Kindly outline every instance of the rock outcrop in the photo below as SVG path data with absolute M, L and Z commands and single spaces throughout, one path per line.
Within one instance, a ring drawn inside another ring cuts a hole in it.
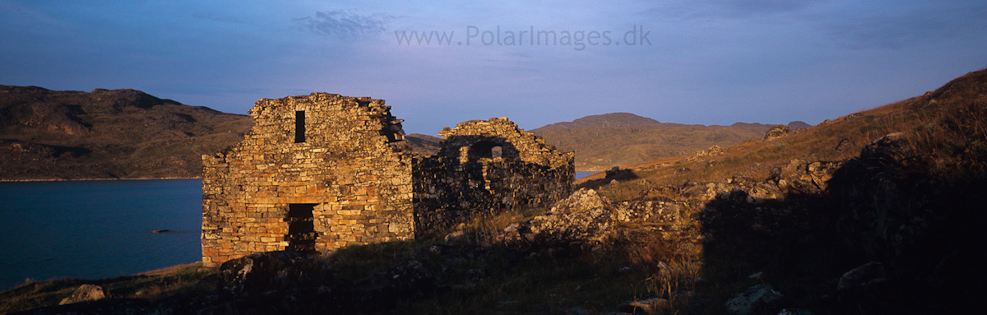
M 100 300 L 106 298 L 103 288 L 97 285 L 89 284 L 83 284 L 78 288 L 74 291 L 72 295 L 60 301 L 59 304 L 60 305 Z
M 615 215 L 615 206 L 607 199 L 597 194 L 594 190 L 582 189 L 554 204 L 548 213 L 533 218 L 529 220 L 512 224 L 505 229 L 504 241 L 518 248 L 540 247 L 544 248 L 559 247 L 583 247 L 601 243 L 611 230 Z
M 763 139 L 766 140 L 770 140 L 784 136 L 790 133 L 790 128 L 786 125 L 779 125 L 781 124 L 773 126 L 765 132 Z

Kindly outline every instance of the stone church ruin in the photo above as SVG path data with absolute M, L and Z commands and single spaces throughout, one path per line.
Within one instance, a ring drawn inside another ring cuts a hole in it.
M 504 118 L 468 121 L 440 133 L 444 138 L 440 152 L 430 157 L 414 156 L 403 140 L 402 120 L 393 116 L 383 100 L 324 93 L 259 100 L 249 112 L 256 123 L 241 142 L 213 155 L 204 155 L 202 245 L 203 263 L 208 267 L 256 252 L 283 250 L 315 253 L 351 245 L 412 239 L 475 217 L 531 207 L 544 207 L 567 196 L 571 192 L 574 175 L 573 152 L 562 152 Z

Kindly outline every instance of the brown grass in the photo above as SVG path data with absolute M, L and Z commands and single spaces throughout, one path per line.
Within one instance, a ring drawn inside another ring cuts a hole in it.
M 162 269 L 136 275 L 99 280 L 61 279 L 38 282 L 29 282 L 9 290 L 0 293 L 0 314 L 15 312 L 42 307 L 56 306 L 63 299 L 69 296 L 82 284 L 93 284 L 101 286 L 109 298 L 137 298 L 154 300 L 198 289 L 204 289 L 199 286 L 199 281 L 207 275 L 215 273 L 215 269 L 202 267 L 201 262 Z
M 956 95 L 945 92 L 969 88 L 984 78 L 982 73 L 971 78 L 965 77 L 952 82 L 935 93 L 898 102 L 848 115 L 773 140 L 751 140 L 723 149 L 723 155 L 699 158 L 690 162 L 686 157 L 643 163 L 632 168 L 640 179 L 600 186 L 600 193 L 615 200 L 627 200 L 639 197 L 650 188 L 668 185 L 680 185 L 689 180 L 701 182 L 720 181 L 736 176 L 749 177 L 757 181 L 766 180 L 774 169 L 787 164 L 794 159 L 809 161 L 832 161 L 845 160 L 858 156 L 864 146 L 891 133 L 904 132 L 911 141 L 910 155 L 934 155 L 942 171 L 953 170 L 950 165 L 985 157 L 987 130 L 987 115 L 984 108 L 987 101 L 983 95 Z M 586 186 L 595 181 L 600 181 L 603 175 L 594 175 L 580 180 L 577 184 Z M 969 166 L 962 171 L 983 172 L 983 168 Z

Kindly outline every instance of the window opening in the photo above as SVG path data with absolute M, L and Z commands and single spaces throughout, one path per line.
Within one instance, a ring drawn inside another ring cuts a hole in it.
M 305 111 L 296 111 L 295 118 L 295 136 L 294 143 L 302 143 L 306 141 L 305 132 Z

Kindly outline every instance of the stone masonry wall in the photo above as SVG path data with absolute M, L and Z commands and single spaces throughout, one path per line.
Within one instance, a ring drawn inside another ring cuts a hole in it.
M 243 141 L 220 153 L 204 156 L 202 245 L 203 261 L 206 266 L 215 266 L 227 260 L 257 252 L 288 249 L 324 251 L 354 244 L 410 239 L 414 237 L 412 198 L 412 158 L 401 141 L 403 136 L 399 120 L 393 117 L 383 100 L 347 97 L 329 93 L 312 93 L 311 95 L 259 100 L 250 112 L 256 123 Z
M 505 118 L 492 118 L 487 121 L 474 120 L 461 123 L 451 130 L 447 128 L 440 133 L 444 138 L 440 152 L 432 157 L 416 159 L 413 166 L 416 233 L 419 235 L 469 219 L 477 215 L 489 215 L 508 210 L 517 210 L 535 207 L 546 207 L 570 194 L 574 177 L 574 153 L 559 151 L 534 134 L 522 130 Z

